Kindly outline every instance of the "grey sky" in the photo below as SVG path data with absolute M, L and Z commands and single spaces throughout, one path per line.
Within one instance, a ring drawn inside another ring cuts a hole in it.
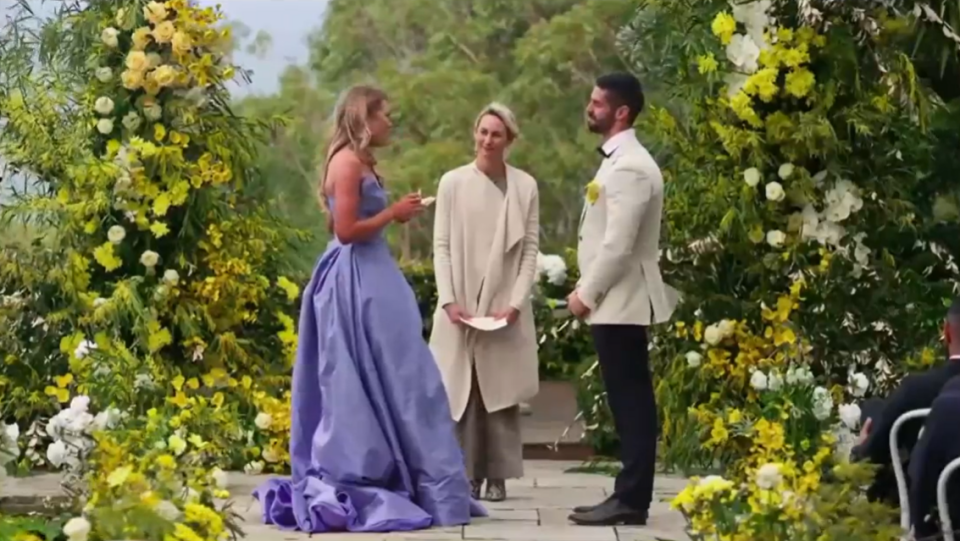
M 237 55 L 237 63 L 254 71 L 253 84 L 243 92 L 268 93 L 276 91 L 278 78 L 287 65 L 304 63 L 307 59 L 306 37 L 309 33 L 320 26 L 327 0 L 220 0 L 221 7 L 228 19 L 239 21 L 251 29 L 251 36 L 255 36 L 262 29 L 272 37 L 272 45 L 262 59 L 245 53 Z M 214 5 L 219 2 L 211 0 L 201 0 L 202 4 Z

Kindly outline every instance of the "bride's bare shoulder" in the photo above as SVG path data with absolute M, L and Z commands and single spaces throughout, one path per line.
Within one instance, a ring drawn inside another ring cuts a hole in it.
M 328 165 L 327 178 L 327 184 L 332 188 L 339 184 L 353 185 L 361 181 L 365 171 L 365 165 L 353 151 L 349 149 L 343 149 L 330 158 Z

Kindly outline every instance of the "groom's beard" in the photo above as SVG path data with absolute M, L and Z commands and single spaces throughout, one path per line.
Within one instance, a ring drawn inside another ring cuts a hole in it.
M 591 133 L 598 134 L 604 134 L 608 132 L 611 127 L 608 122 L 598 119 L 587 117 L 586 121 L 588 129 Z

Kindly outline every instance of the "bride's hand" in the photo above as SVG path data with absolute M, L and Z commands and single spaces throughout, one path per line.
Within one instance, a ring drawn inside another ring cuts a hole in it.
M 423 211 L 422 198 L 419 193 L 412 193 L 405 196 L 390 206 L 393 219 L 400 223 L 405 223 Z

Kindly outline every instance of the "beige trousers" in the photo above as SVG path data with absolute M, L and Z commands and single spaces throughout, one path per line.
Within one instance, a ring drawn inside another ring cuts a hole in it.
M 457 436 L 463 451 L 468 477 L 473 480 L 519 478 L 523 476 L 522 442 L 520 426 L 520 407 L 516 406 L 491 413 L 487 412 L 483 402 L 475 369 L 473 371 L 471 392 L 465 412 L 457 425 Z

